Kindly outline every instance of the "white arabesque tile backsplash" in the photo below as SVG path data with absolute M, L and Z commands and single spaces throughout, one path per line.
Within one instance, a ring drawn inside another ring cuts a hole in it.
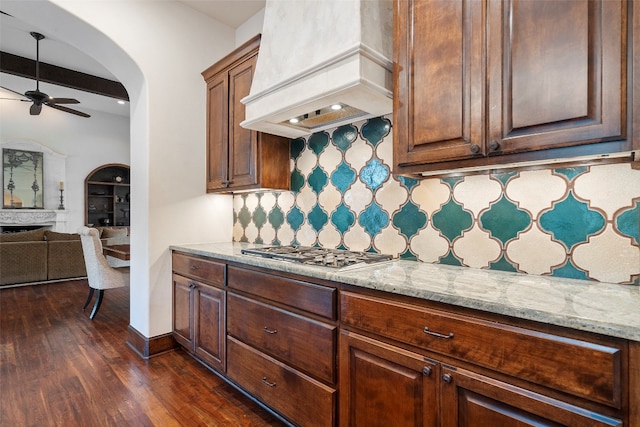
M 298 244 L 373 251 L 423 262 L 446 264 L 630 284 L 640 285 L 640 170 L 634 170 L 629 163 L 531 170 L 510 170 L 454 177 L 417 179 L 392 176 L 391 116 L 376 118 L 318 133 L 291 141 L 291 191 L 265 191 L 234 196 L 234 240 L 277 245 Z

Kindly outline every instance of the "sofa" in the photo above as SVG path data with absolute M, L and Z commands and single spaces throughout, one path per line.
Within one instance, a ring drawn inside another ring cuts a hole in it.
M 87 276 L 79 233 L 61 233 L 43 229 L 36 230 L 13 233 L 0 234 L 0 287 L 39 282 L 86 277 Z M 128 229 L 109 229 L 99 228 L 103 244 L 110 244 L 121 243 L 124 239 L 128 239 Z

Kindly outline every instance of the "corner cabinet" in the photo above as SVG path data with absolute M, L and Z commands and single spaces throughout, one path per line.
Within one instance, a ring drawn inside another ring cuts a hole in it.
M 85 224 L 91 226 L 130 226 L 130 167 L 123 164 L 107 164 L 93 170 L 85 179 Z
M 631 151 L 640 149 L 640 96 L 638 68 L 640 5 L 624 0 L 608 0 L 506 1 L 396 0 L 394 19 L 395 90 L 394 97 L 394 156 L 396 173 L 415 173 L 466 168 L 485 168 L 495 165 L 530 162 L 537 163 L 558 159 L 591 158 L 609 154 L 633 157 Z
M 240 100 L 249 95 L 260 43 L 260 36 L 256 36 L 202 73 L 207 85 L 207 192 L 229 192 L 261 188 L 288 190 L 290 181 L 289 158 L 289 139 L 262 133 L 242 128 L 239 123 L 245 119 L 245 108 Z

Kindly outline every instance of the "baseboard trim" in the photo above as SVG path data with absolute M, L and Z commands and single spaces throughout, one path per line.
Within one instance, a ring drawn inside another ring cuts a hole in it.
M 127 338 L 126 342 L 128 346 L 138 354 L 142 359 L 147 359 L 175 349 L 177 345 L 171 333 L 165 334 L 150 338 L 146 337 L 130 325 L 129 324 L 127 332 Z

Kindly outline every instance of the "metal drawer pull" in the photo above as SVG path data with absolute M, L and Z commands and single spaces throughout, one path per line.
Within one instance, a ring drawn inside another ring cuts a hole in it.
M 190 269 L 193 270 L 197 270 L 200 268 L 196 265 L 190 265 Z
M 275 334 L 279 331 L 276 329 L 271 329 L 266 326 L 262 328 L 266 333 L 271 334 Z
M 262 380 L 262 382 L 266 385 L 270 387 L 275 387 L 276 385 L 276 383 L 274 382 L 272 383 L 268 381 L 266 377 L 263 377 Z
M 450 333 L 447 335 L 442 334 L 435 332 L 430 331 L 428 327 L 425 326 L 423 330 L 423 332 L 429 335 L 434 336 L 440 338 L 446 339 L 450 339 L 454 338 L 454 334 L 452 333 Z

